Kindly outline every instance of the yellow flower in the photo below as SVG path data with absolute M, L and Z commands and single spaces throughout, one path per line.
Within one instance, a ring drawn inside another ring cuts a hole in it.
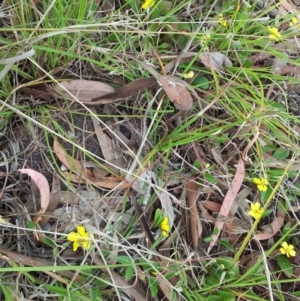
M 78 227 L 77 225 L 77 232 L 71 232 L 67 237 L 68 240 L 72 242 L 73 242 L 73 251 L 75 252 L 78 248 L 80 245 L 83 249 L 87 250 L 91 248 L 91 236 L 86 230 L 84 227 L 79 225 Z
M 276 27 L 272 27 L 268 26 L 267 28 L 269 32 L 269 39 L 272 40 L 279 41 L 282 36 L 279 32 L 277 28 Z
M 290 22 L 289 25 L 290 23 L 290 27 L 294 27 L 292 26 L 297 25 L 298 28 L 300 28 L 300 24 L 297 18 L 298 17 L 293 17 Z
M 253 183 L 257 185 L 257 188 L 261 191 L 265 192 L 267 189 L 267 185 L 269 184 L 267 179 L 263 178 L 259 179 L 260 178 L 254 178 Z
M 286 255 L 288 257 L 292 256 L 292 257 L 296 256 L 296 251 L 294 250 L 294 246 L 292 245 L 288 245 L 287 242 L 284 242 L 281 244 L 282 248 L 280 248 L 280 252 L 284 255 Z
M 155 0 L 145 0 L 144 4 L 142 5 L 142 9 L 146 10 L 148 7 L 153 7 L 155 4 Z
M 161 222 L 160 227 L 162 231 L 162 235 L 165 237 L 167 237 L 170 231 L 170 228 L 169 221 L 168 217 L 164 217 L 163 221 Z
M 223 17 L 223 15 L 221 12 L 218 16 L 219 18 L 219 22 L 223 27 L 227 27 L 228 23 L 227 22 Z
M 199 37 L 201 43 L 204 44 L 210 39 L 211 35 L 209 34 L 203 34 L 205 35 L 201 35 L 200 39 Z
M 248 214 L 256 219 L 260 217 L 261 217 L 264 212 L 264 210 L 261 206 L 259 202 L 255 202 L 257 203 L 251 203 L 251 209 L 248 213 Z

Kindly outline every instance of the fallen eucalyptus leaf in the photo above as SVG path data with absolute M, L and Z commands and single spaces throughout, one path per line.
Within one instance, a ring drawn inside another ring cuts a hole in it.
M 193 101 L 192 97 L 187 89 L 189 85 L 184 81 L 174 76 L 168 75 L 166 76 L 161 76 L 159 77 L 159 81 L 163 87 L 163 88 L 170 100 L 170 101 L 174 102 L 174 105 L 176 109 L 183 111 L 187 111 L 191 109 L 193 105 Z
M 141 93 L 157 84 L 157 81 L 152 77 L 148 78 L 144 78 L 138 79 L 111 93 L 105 94 L 92 99 L 93 103 L 95 104 L 100 103 L 102 104 L 109 103 L 117 101 L 124 99 L 126 99 L 139 93 Z
M 104 83 L 96 81 L 82 80 L 73 80 L 69 81 L 66 81 L 62 82 L 57 86 L 57 90 L 67 99 L 72 100 L 72 101 L 77 99 L 81 101 L 85 101 L 90 102 L 93 98 L 101 96 L 110 93 L 115 92 L 114 88 Z M 72 94 L 76 97 L 77 98 L 71 97 L 70 93 Z M 66 92 L 63 88 L 67 90 Z M 69 91 L 70 92 L 69 94 L 67 91 Z
M 200 60 L 205 66 L 208 70 L 214 70 L 218 72 L 223 72 L 224 70 L 223 66 L 230 67 L 232 66 L 232 62 L 231 61 L 228 57 L 223 54 L 219 52 L 213 52 L 209 53 L 202 53 L 199 57 Z

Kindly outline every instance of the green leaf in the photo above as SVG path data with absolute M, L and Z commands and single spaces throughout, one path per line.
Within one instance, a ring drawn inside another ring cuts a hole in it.
M 216 263 L 220 266 L 223 266 L 225 270 L 226 269 L 229 268 L 234 264 L 233 259 L 234 258 L 228 257 L 221 257 L 216 259 Z
M 278 255 L 276 259 L 279 266 L 283 273 L 289 278 L 291 278 L 293 274 L 293 269 L 292 265 L 290 261 L 287 257 L 283 255 Z
M 290 231 L 293 225 L 289 220 L 284 226 L 282 230 L 282 234 L 284 235 L 289 231 Z
M 154 228 L 159 226 L 161 222 L 162 222 L 164 218 L 162 212 L 162 210 L 161 209 L 157 209 L 155 212 L 154 218 L 154 222 L 153 226 Z
M 297 291 L 291 294 L 291 295 L 295 297 L 300 297 L 300 291 Z
M 132 265 L 133 266 L 128 266 L 125 270 L 125 280 L 127 280 L 127 281 L 131 279 L 134 273 L 134 266 Z
M 277 150 L 277 147 L 274 145 L 265 145 L 263 148 L 263 152 L 265 153 L 266 152 L 273 151 Z
M 209 84 L 210 82 L 208 78 L 204 76 L 199 76 L 195 77 L 195 78 L 192 83 L 193 85 L 194 86 L 205 90 L 209 89 Z
M 123 257 L 121 254 L 120 256 L 116 256 L 115 258 L 116 262 L 120 262 L 121 264 L 128 265 L 133 263 L 130 257 L 128 256 L 123 255 Z
M 55 247 L 54 249 L 53 247 L 53 256 L 56 257 L 60 254 L 60 250 L 57 250 L 59 249 Z
M 223 257 L 216 259 L 216 263 L 221 269 L 226 270 L 227 270 L 225 278 L 226 280 L 230 279 L 234 279 L 239 276 L 239 270 L 238 265 L 233 262 L 233 258 L 229 257 Z
M 269 209 L 270 210 L 266 210 L 263 214 L 262 217 L 266 217 L 270 215 L 272 212 L 273 214 L 273 210 Z
M 205 179 L 210 183 L 215 184 L 217 183 L 217 179 L 214 177 L 209 173 L 204 173 L 204 179 Z
M 289 157 L 290 153 L 290 151 L 286 149 L 280 148 L 278 149 L 273 153 L 273 157 L 278 160 L 284 160 Z
M 160 1 L 162 2 L 158 3 L 158 7 L 160 16 L 164 16 L 168 14 L 172 8 L 172 2 L 168 1 Z
M 172 278 L 176 273 L 176 271 L 172 272 L 170 272 L 165 274 L 164 277 L 164 278 L 168 280 Z
M 271 107 L 275 109 L 281 110 L 282 111 L 286 111 L 286 108 L 281 104 L 277 102 L 273 102 L 269 104 L 270 106 Z
M 148 271 L 150 273 L 158 271 L 161 269 L 161 265 L 157 262 L 150 262 L 142 258 L 138 261 L 140 262 L 140 266 L 142 267 L 144 271 Z
M 162 43 L 158 45 L 158 49 L 162 50 L 169 49 L 170 48 L 170 44 L 168 43 Z
M 7 287 L 8 286 L 2 285 L 0 285 L 2 291 L 5 298 L 5 301 L 14 301 L 14 299 L 12 293 Z
M 90 293 L 90 298 L 91 300 L 95 300 L 99 297 L 100 293 L 99 295 L 99 289 L 95 288 L 91 288 Z
M 222 300 L 223 301 L 235 301 L 235 296 L 232 292 L 223 290 L 219 290 L 218 293 L 220 296 Z
M 268 184 L 267 191 L 263 192 L 262 190 L 261 193 L 261 200 L 263 203 L 267 201 L 272 193 L 273 191 L 269 185 Z
M 229 251 L 234 252 L 234 248 L 232 246 L 229 242 L 224 240 L 220 240 L 219 243 L 229 250 Z
M 217 301 L 221 300 L 221 297 L 217 294 L 213 294 L 207 297 L 209 298 L 205 299 L 208 301 Z
M 125 0 L 125 1 L 136 14 L 139 12 L 139 5 L 138 7 L 139 2 L 135 0 Z M 142 5 L 144 2 L 141 3 L 141 4 Z
M 256 277 L 257 276 L 261 276 L 265 271 L 265 266 L 263 265 L 259 265 L 257 266 L 251 267 L 251 274 L 249 274 Z
M 176 296 L 176 294 L 175 290 L 172 290 L 170 296 L 170 301 L 171 301 L 175 300 Z
M 153 298 L 157 296 L 158 292 L 158 286 L 159 282 L 156 278 L 150 277 L 149 280 L 149 288 L 151 293 L 151 297 Z
M 56 246 L 55 242 L 49 238 L 45 236 L 41 238 L 41 242 L 52 248 L 55 248 Z
M 215 227 L 214 231 L 213 232 L 210 236 L 204 238 L 203 240 L 206 242 L 211 242 L 212 240 L 212 236 L 217 234 L 218 232 L 218 227 Z
M 36 223 L 35 223 L 31 221 L 27 221 L 27 225 L 28 229 L 34 230 L 36 227 Z

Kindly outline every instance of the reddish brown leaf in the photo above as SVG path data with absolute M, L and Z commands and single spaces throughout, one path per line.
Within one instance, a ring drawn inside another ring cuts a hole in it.
M 199 237 L 201 237 L 202 231 L 202 226 L 200 221 L 199 214 L 196 202 L 197 200 L 197 184 L 194 182 L 188 182 L 186 185 L 187 197 L 187 201 L 188 209 L 190 214 L 189 215 L 190 218 L 188 228 L 189 226 L 189 232 L 191 236 L 192 244 L 194 250 L 196 250 L 198 246 L 199 242 Z
M 37 99 L 41 99 L 45 100 L 50 101 L 53 99 L 53 92 L 48 91 L 46 86 L 38 85 L 40 86 L 32 87 L 24 87 L 19 90 L 24 93 L 26 93 L 25 94 Z
M 277 215 L 270 225 L 270 228 L 273 230 L 270 232 L 266 230 L 265 230 L 261 233 L 255 235 L 255 237 L 259 240 L 265 240 L 270 238 L 277 234 L 281 227 L 283 226 L 284 222 L 284 218 L 286 214 L 284 210 L 283 210 L 280 205 L 278 208 Z
M 39 216 L 45 212 L 49 204 L 50 194 L 50 190 L 48 182 L 45 176 L 42 174 L 34 170 L 30 169 L 19 169 L 20 172 L 29 175 L 34 182 L 38 188 L 40 193 L 40 204 L 41 208 L 39 214 L 35 217 L 34 221 L 37 222 L 39 221 L 41 217 Z
M 65 172 L 63 173 L 65 177 L 65 178 L 73 182 L 78 183 L 82 183 L 84 184 L 88 182 L 96 186 L 109 189 L 123 189 L 127 188 L 131 186 L 131 183 L 125 182 L 124 178 L 120 177 L 104 177 L 101 181 L 97 181 L 90 179 L 88 181 L 81 177 L 77 175 L 71 174 Z
M 53 148 L 55 153 L 58 158 L 63 165 L 72 172 L 79 176 L 84 177 L 90 178 L 93 177 L 93 172 L 87 168 L 83 169 L 83 167 L 84 163 L 81 164 L 81 162 L 75 159 L 68 155 L 64 149 L 62 149 L 58 142 L 54 139 Z
M 208 248 L 207 253 L 208 255 L 209 253 L 216 243 L 222 229 L 224 225 L 224 221 L 222 221 L 222 217 L 228 217 L 230 210 L 231 207 L 241 187 L 242 183 L 244 179 L 245 169 L 244 161 L 240 158 L 237 168 L 236 173 L 232 182 L 232 187 L 229 187 L 229 189 L 225 197 L 219 213 L 218 218 L 215 225 L 215 229 L 219 230 L 216 234 L 212 236 L 212 240 Z
M 97 97 L 92 99 L 94 105 L 96 100 L 99 104 L 109 103 L 121 100 L 126 99 L 132 96 L 143 92 L 147 89 L 151 89 L 153 86 L 157 84 L 157 82 L 155 78 L 151 77 L 149 78 L 144 78 L 138 79 L 128 84 L 114 92 L 100 96 Z
M 169 98 L 171 102 L 174 102 L 174 105 L 178 110 L 183 111 L 187 111 L 191 109 L 193 105 L 193 100 L 188 90 L 187 91 L 188 84 L 184 81 L 178 78 L 178 77 L 168 75 L 166 76 L 161 76 L 159 77 L 159 81 L 162 85 L 164 90 Z
M 82 80 L 70 80 L 72 81 L 67 81 L 61 82 L 59 86 L 57 86 L 57 90 L 67 99 L 75 100 L 76 101 L 76 98 L 79 100 L 84 103 L 86 102 L 90 103 L 92 99 L 100 95 L 111 93 L 115 91 L 115 89 L 107 84 L 100 82 L 96 81 Z M 73 96 L 77 97 L 75 98 L 70 95 L 75 95 Z
M 224 70 L 223 66 L 231 67 L 232 66 L 232 62 L 231 61 L 228 57 L 223 54 L 219 52 L 212 52 L 208 53 L 202 53 L 199 57 L 200 60 L 205 66 L 208 70 L 211 70 L 219 72 L 223 72 Z
M 52 187 L 50 197 L 49 204 L 46 211 L 46 215 L 41 217 L 39 224 L 42 226 L 46 224 L 49 221 L 50 217 L 50 216 L 57 207 L 60 201 L 60 197 L 61 189 L 60 182 L 58 177 L 55 173 L 53 176 L 53 178 Z

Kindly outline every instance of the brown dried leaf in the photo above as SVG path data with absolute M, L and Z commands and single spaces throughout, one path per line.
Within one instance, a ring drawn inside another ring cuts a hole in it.
M 224 70 L 223 66 L 230 67 L 232 66 L 232 62 L 231 61 L 228 57 L 223 54 L 219 52 L 213 52 L 209 53 L 202 53 L 199 57 L 200 60 L 205 66 L 208 70 L 213 70 L 219 72 L 223 72 Z
M 74 204 L 78 204 L 80 200 L 80 198 L 78 194 L 78 192 L 65 191 L 61 191 L 59 195 L 60 197 L 59 202 L 64 204 L 68 204 L 70 203 Z
M 232 207 L 230 211 L 228 214 L 228 222 L 226 222 L 224 226 L 226 230 L 228 236 L 232 242 L 235 242 L 238 238 L 238 236 L 235 231 L 239 228 L 239 224 L 237 219 L 235 217 L 234 219 L 234 214 L 232 212 Z M 209 210 L 214 212 L 219 213 L 221 208 L 221 204 L 210 201 L 206 201 L 202 203 L 203 207 L 204 207 Z M 211 218 L 209 219 L 214 222 L 216 221 Z
M 256 234 L 255 237 L 256 238 L 259 240 L 265 240 L 270 238 L 277 234 L 280 229 L 283 225 L 284 223 L 284 219 L 286 214 L 284 210 L 282 209 L 282 205 L 278 207 L 277 215 L 270 225 L 269 225 L 272 230 L 271 232 L 268 230 L 267 229 L 265 230 L 261 233 Z
M 241 158 L 238 163 L 236 173 L 232 182 L 232 187 L 229 187 L 229 190 L 228 190 L 223 202 L 214 228 L 218 230 L 217 234 L 216 234 L 212 236 L 212 240 L 208 248 L 207 253 L 208 254 L 216 243 L 217 240 L 219 236 L 224 225 L 224 221 L 222 221 L 222 217 L 228 217 L 230 210 L 235 199 L 240 189 L 244 179 L 245 170 L 245 166 L 244 162 Z
M 41 219 L 39 222 L 40 226 L 42 226 L 46 224 L 49 220 L 50 219 L 50 215 L 53 213 L 60 201 L 61 186 L 60 183 L 58 176 L 55 174 L 54 173 L 53 178 L 52 187 L 50 197 L 49 204 L 46 211 L 47 215 L 41 217 Z
M 89 102 L 94 98 L 100 95 L 101 96 L 110 93 L 115 92 L 114 88 L 104 83 L 96 81 L 82 80 L 72 80 L 70 81 L 66 81 L 62 82 L 57 86 L 57 90 L 67 99 L 73 100 L 77 100 L 69 94 L 72 93 L 71 94 L 75 96 L 78 100 L 83 101 L 87 101 Z M 66 92 L 62 87 L 63 87 L 67 90 Z M 68 93 L 67 91 L 69 91 L 70 93 Z
M 287 65 L 287 59 L 277 58 L 275 58 L 272 63 L 272 67 L 274 74 L 282 74 L 282 73 L 284 69 Z
M 192 109 L 193 104 L 193 100 L 190 94 L 187 89 L 189 86 L 186 82 L 178 78 L 178 77 L 168 75 L 166 76 L 161 76 L 159 77 L 159 81 L 163 87 L 166 93 L 170 100 L 170 101 L 174 102 L 174 105 L 178 110 L 183 111 L 187 111 L 191 109 Z
M 199 242 L 199 237 L 201 237 L 202 231 L 202 226 L 200 221 L 199 214 L 197 206 L 197 184 L 194 182 L 189 182 L 186 184 L 187 198 L 187 204 L 189 211 L 189 218 L 190 216 L 189 223 L 189 231 L 191 236 L 192 242 L 193 250 L 196 250 L 198 246 Z
M 24 87 L 20 89 L 20 91 L 36 99 L 41 99 L 45 100 L 50 101 L 53 99 L 53 92 L 49 92 L 47 89 L 47 87 L 40 85 L 39 85 L 35 87 Z
M 119 147 L 116 144 L 115 139 L 108 136 L 104 131 L 99 122 L 98 118 L 91 116 L 99 144 L 100 145 L 104 160 L 107 162 L 112 162 L 114 161 L 121 164 L 118 167 L 123 168 L 125 165 L 125 160 L 121 151 L 118 150 Z M 114 132 L 116 137 L 116 130 L 113 126 L 112 129 L 108 132 Z M 107 121 L 106 124 L 109 128 L 110 122 L 111 121 Z M 96 115 L 96 113 L 93 108 L 91 111 L 95 113 Z M 114 160 L 118 160 L 119 159 L 121 160 L 118 162 Z M 119 171 L 120 170 L 115 171 L 118 173 Z M 130 141 L 128 140 L 128 138 L 126 142 Z M 116 168 L 117 169 L 117 165 Z
M 90 170 L 86 168 L 86 161 L 79 161 L 75 159 L 69 155 L 67 153 L 59 144 L 56 140 L 54 140 L 53 147 L 53 149 L 56 155 L 62 164 L 68 169 L 72 172 L 79 176 L 86 178 L 92 178 L 94 173 Z M 110 172 L 106 171 L 106 175 Z
M 161 300 L 171 300 L 178 301 L 178 298 L 176 296 L 172 298 L 172 294 L 173 290 L 170 285 L 169 282 L 170 281 L 167 281 L 165 277 L 160 274 L 158 274 L 157 277 L 156 277 L 159 282 L 159 287 L 161 291 L 164 295 L 164 298 Z
M 149 78 L 144 78 L 138 79 L 128 84 L 114 92 L 103 95 L 103 94 L 99 96 L 92 99 L 93 103 L 95 101 L 100 101 L 101 103 L 102 104 L 114 102 L 119 100 L 126 99 L 139 93 L 143 92 L 147 89 L 151 89 L 153 86 L 157 84 L 157 82 L 155 78 L 151 77 Z
M 127 282 L 116 272 L 112 269 L 107 268 L 105 263 L 101 261 L 98 255 L 93 256 L 93 260 L 97 265 L 102 266 L 105 268 L 100 268 L 103 272 L 107 274 L 111 277 L 113 277 L 115 284 L 123 291 L 136 301 L 146 301 L 146 300 L 138 291 L 133 285 Z
M 40 204 L 41 208 L 39 213 L 36 217 L 35 215 L 34 221 L 38 223 L 41 218 L 40 214 L 41 215 L 45 212 L 49 204 L 50 194 L 50 190 L 48 182 L 45 176 L 42 174 L 34 170 L 30 169 L 19 169 L 18 171 L 25 174 L 29 175 L 39 189 L 40 195 Z
M 299 66 L 284 66 L 281 70 L 281 75 L 292 74 L 296 77 L 300 77 L 300 70 Z
M 131 183 L 125 182 L 123 177 L 105 177 L 100 181 L 95 181 L 91 179 L 87 181 L 92 184 L 99 187 L 110 189 L 123 189 L 127 188 L 131 186 Z M 76 183 L 84 184 L 88 182 L 85 180 L 85 179 L 80 177 L 80 176 L 65 172 L 63 173 L 66 179 Z

